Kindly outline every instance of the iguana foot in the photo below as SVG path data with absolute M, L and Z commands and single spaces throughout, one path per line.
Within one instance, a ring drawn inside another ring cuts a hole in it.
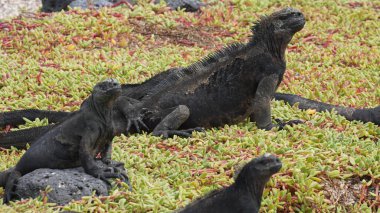
M 122 162 L 116 161 L 109 159 L 102 159 L 102 161 L 105 165 L 115 167 L 124 169 L 124 163 Z
M 283 122 L 283 121 L 279 119 L 275 119 L 276 123 L 277 121 L 277 125 L 279 128 L 279 130 L 282 130 L 284 127 L 288 125 L 293 126 L 295 125 L 304 123 L 304 121 L 300 120 L 292 120 L 285 122 Z
M 148 128 L 143 121 L 142 121 L 145 114 L 146 109 L 142 108 L 142 103 L 139 101 L 131 98 L 125 97 L 117 100 L 117 107 L 122 113 L 127 121 L 126 133 L 128 133 L 130 129 L 133 125 L 138 133 L 140 132 L 140 127 L 142 127 L 148 130 Z
M 5 190 L 4 196 L 3 199 L 3 203 L 6 204 L 7 204 L 17 196 L 16 192 L 15 194 L 17 182 L 16 180 L 12 188 L 8 190 Z
M 5 187 L 5 191 L 3 199 L 3 203 L 6 204 L 8 203 L 17 196 L 16 189 L 19 177 L 21 177 L 21 173 L 17 172 L 18 171 L 13 171 L 9 176 Z
M 110 183 L 109 179 L 118 178 L 124 182 L 126 182 L 129 186 L 129 179 L 126 174 L 117 172 L 112 172 L 113 170 L 113 168 L 107 168 L 97 174 L 95 177 L 100 179 L 104 181 L 108 186 L 111 186 L 111 181 Z
M 117 172 L 115 168 L 106 166 L 108 167 L 96 167 L 91 169 L 91 170 L 85 172 L 95 177 L 104 181 L 109 187 L 111 186 L 111 182 L 107 179 L 116 178 L 118 178 L 122 180 L 123 182 L 128 178 L 126 174 L 122 174 L 121 172 Z
M 191 132 L 190 133 L 195 131 L 198 132 L 205 132 L 205 129 L 202 127 L 194 127 L 196 128 L 192 128 L 184 130 L 185 131 Z
M 133 125 L 138 133 L 140 133 L 140 126 L 141 126 L 146 130 L 150 129 L 146 126 L 146 125 L 142 120 L 142 118 L 138 117 L 134 118 L 127 118 L 127 123 L 126 132 L 128 133 L 132 125 Z
M 102 176 L 106 178 L 105 179 L 113 178 L 117 178 L 128 185 L 130 191 L 132 191 L 132 187 L 129 180 L 129 177 L 128 177 L 126 172 L 125 169 L 121 169 L 117 167 L 109 167 L 105 169 L 103 174 L 107 174 L 104 176 L 104 175 Z M 106 181 L 100 177 L 99 178 L 101 179 L 106 182 L 106 183 L 110 185 L 110 184 L 108 180 Z
M 103 172 L 107 172 L 109 174 L 116 174 L 117 177 L 108 177 L 111 178 L 119 178 L 120 180 L 128 185 L 130 191 L 132 191 L 132 187 L 130 183 L 129 178 L 127 175 L 126 169 L 124 167 L 124 163 L 116 161 L 110 159 L 106 159 L 101 161 L 104 163 L 104 168 Z M 105 182 L 109 185 L 110 185 L 108 180 Z M 103 180 L 103 179 L 99 177 L 99 178 Z
M 17 195 L 19 194 L 15 193 L 16 189 L 16 187 L 13 188 L 11 192 L 7 192 L 4 194 L 3 201 L 4 204 L 8 204 L 11 200 L 15 199 L 15 197 L 19 196 Z
M 175 135 L 179 136 L 180 137 L 185 137 L 183 138 L 191 137 L 193 131 L 204 132 L 205 130 L 201 127 L 195 127 L 197 128 L 193 128 L 184 130 L 163 130 L 153 131 L 152 135 L 155 136 L 162 136 L 163 138 L 167 138 L 172 137 Z

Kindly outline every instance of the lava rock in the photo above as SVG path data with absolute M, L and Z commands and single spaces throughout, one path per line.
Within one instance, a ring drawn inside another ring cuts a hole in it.
M 72 200 L 78 200 L 85 196 L 91 196 L 94 190 L 96 196 L 107 196 L 109 188 L 105 182 L 86 173 L 82 167 L 77 167 L 77 168 L 58 170 L 60 169 L 48 169 L 46 168 L 34 170 L 34 171 L 25 175 L 18 179 L 16 190 L 17 197 L 18 199 L 35 198 L 41 195 L 40 191 L 45 191 L 48 186 L 50 185 L 51 191 L 47 193 L 48 201 L 54 203 L 61 205 L 64 205 L 68 203 Z M 115 161 L 111 162 L 115 167 L 122 171 L 126 172 L 123 164 L 122 165 Z M 96 161 L 97 164 L 105 168 L 107 166 L 100 161 Z
M 108 195 L 108 191 L 107 184 L 103 182 L 103 181 L 85 173 L 82 167 L 78 168 L 60 170 L 56 169 L 38 169 L 21 177 L 18 182 L 16 189 L 16 193 L 20 199 L 23 198 L 35 198 L 40 195 L 40 191 L 46 190 L 47 186 L 50 186 L 51 191 L 47 193 L 48 201 L 62 205 L 66 204 L 72 200 L 78 200 L 85 196 L 91 196 L 94 190 L 97 196 L 104 195 L 104 196 Z
M 76 0 L 72 2 L 71 2 L 69 6 L 73 8 L 78 7 L 84 9 L 85 9 L 89 8 L 88 1 L 86 0 Z M 93 7 L 95 8 L 99 8 L 107 6 L 111 6 L 114 4 L 109 1 L 105 0 L 92 0 Z
M 205 4 L 198 0 L 165 0 L 165 1 L 169 7 L 175 10 L 176 9 L 185 9 L 186 12 L 195 12 L 199 10 L 201 6 L 204 6 Z M 161 1 L 159 0 L 155 0 L 155 3 L 159 3 Z
M 42 7 L 41 11 L 44 12 L 55 12 L 63 10 L 68 10 L 68 5 L 74 1 L 72 0 L 42 0 Z
M 91 7 L 87 4 L 89 3 L 93 8 L 99 8 L 107 6 L 111 6 L 123 0 L 91 0 L 90 1 L 86 0 L 42 0 L 42 7 L 41 11 L 44 12 L 58 12 L 62 10 L 68 10 L 68 7 L 74 8 L 76 7 L 84 9 L 90 8 Z M 131 3 L 134 1 L 128 0 L 124 0 L 125 1 Z

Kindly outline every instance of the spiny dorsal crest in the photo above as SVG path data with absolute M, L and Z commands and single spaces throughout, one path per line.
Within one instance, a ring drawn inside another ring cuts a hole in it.
M 228 46 L 209 55 L 199 61 L 194 63 L 183 70 L 189 74 L 198 73 L 206 67 L 207 67 L 216 63 L 219 63 L 225 61 L 229 58 L 233 58 L 245 45 L 241 43 L 233 43 L 235 44 L 228 45 Z
M 172 85 L 177 84 L 186 80 L 193 79 L 195 75 L 201 74 L 208 71 L 213 71 L 209 68 L 214 64 L 218 64 L 221 62 L 226 61 L 230 58 L 233 58 L 245 45 L 241 43 L 234 43 L 222 49 L 217 51 L 194 63 L 185 68 L 177 70 L 171 73 L 168 77 L 163 80 L 150 91 L 144 98 L 145 99 L 151 98 L 152 96 L 157 94 L 163 91 L 167 87 Z

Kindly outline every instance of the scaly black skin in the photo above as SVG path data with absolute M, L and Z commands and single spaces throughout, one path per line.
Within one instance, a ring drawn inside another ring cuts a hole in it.
M 245 44 L 234 44 L 196 63 L 182 69 L 173 71 L 165 77 L 165 81 L 154 87 L 153 92 L 149 93 L 142 99 L 145 103 L 148 99 L 161 109 L 170 109 L 182 106 L 183 118 L 186 114 L 185 108 L 189 109 L 187 119 L 180 125 L 178 129 L 187 129 L 201 126 L 205 128 L 222 126 L 226 124 L 234 124 L 242 121 L 249 117 L 255 122 L 259 128 L 269 130 L 276 126 L 271 121 L 271 113 L 270 102 L 277 88 L 281 81 L 286 68 L 285 55 L 286 48 L 295 33 L 302 29 L 305 23 L 305 18 L 301 12 L 292 8 L 286 8 L 260 20 L 252 29 L 253 35 L 250 41 Z M 127 97 L 136 98 L 132 91 L 127 89 Z M 164 127 L 159 131 L 165 131 Z M 156 89 L 162 87 L 166 89 Z M 165 86 L 170 83 L 169 87 Z
M 326 111 L 330 111 L 334 110 L 338 114 L 345 117 L 347 120 L 351 121 L 356 120 L 364 122 L 371 122 L 377 125 L 380 125 L 380 106 L 373 108 L 356 109 L 351 107 L 347 107 L 337 106 L 308 99 L 292 94 L 276 93 L 274 97 L 277 100 L 282 100 L 292 106 L 298 102 L 298 108 L 303 109 L 314 109 L 319 112 Z
M 53 123 L 57 123 L 61 121 L 65 118 L 70 115 L 70 112 L 58 111 L 39 110 L 37 109 L 27 109 L 23 110 L 17 110 L 13 111 L 10 113 L 6 112 L 4 113 L 0 113 L 0 127 L 4 127 L 9 124 L 13 126 L 17 126 L 21 124 L 24 124 L 25 122 L 24 118 L 32 118 L 33 120 L 36 118 L 49 118 L 49 122 Z M 19 116 L 21 115 L 26 115 L 24 116 Z
M 24 142 L 31 142 L 35 141 L 38 137 L 43 135 L 44 134 L 48 131 L 52 129 L 57 125 L 55 124 L 50 124 L 46 126 L 44 126 L 36 127 L 28 129 L 23 129 L 25 130 L 6 132 L 8 133 L 2 132 L 0 133 L 1 143 L 0 147 L 9 149 L 11 146 L 15 147 L 19 149 L 25 149 L 26 147 L 26 143 Z
M 259 212 L 263 192 L 265 185 L 269 180 L 272 175 L 276 173 L 281 169 L 282 165 L 281 161 L 273 155 L 265 154 L 266 155 L 254 159 L 244 166 L 233 184 L 223 189 L 214 191 L 204 197 L 189 204 L 183 209 L 178 212 L 183 213 L 207 213 L 211 212 L 226 213 L 255 213 Z
M 115 132 L 112 118 L 113 104 L 116 99 L 121 93 L 121 86 L 115 81 L 111 79 L 97 84 L 94 88 L 92 94 L 83 103 L 79 111 L 73 113 L 61 123 L 57 125 L 35 141 L 32 145 L 21 158 L 15 167 L 0 173 L 0 187 L 5 187 L 4 203 L 8 202 L 15 196 L 14 192 L 18 178 L 28 173 L 40 168 L 63 169 L 82 166 L 86 173 L 103 180 L 108 183 L 108 178 L 119 178 L 125 180 L 129 179 L 124 173 L 116 169 L 117 166 L 111 166 L 115 163 L 110 160 L 111 145 Z M 109 166 L 105 168 L 101 167 L 95 163 L 95 157 L 101 152 L 103 163 Z
M 175 134 L 189 136 L 188 130 L 200 127 L 206 128 L 222 126 L 226 124 L 233 124 L 243 121 L 248 117 L 257 124 L 258 128 L 268 130 L 277 126 L 272 124 L 270 102 L 283 77 L 286 68 L 285 55 L 286 48 L 295 33 L 302 29 L 305 23 L 305 18 L 301 12 L 292 8 L 287 8 L 262 18 L 252 29 L 253 35 L 247 44 L 235 44 L 223 49 L 200 61 L 184 68 L 172 69 L 159 74 L 141 84 L 133 85 L 124 85 L 123 94 L 117 102 L 124 102 L 122 97 L 135 99 L 142 102 L 141 108 L 145 108 L 149 115 L 144 117 L 144 121 L 153 135 L 162 135 L 166 137 Z M 128 111 L 123 108 L 123 104 L 117 104 L 121 115 L 131 115 Z M 297 121 L 291 121 L 287 124 L 297 123 Z M 281 127 L 287 123 L 279 125 Z

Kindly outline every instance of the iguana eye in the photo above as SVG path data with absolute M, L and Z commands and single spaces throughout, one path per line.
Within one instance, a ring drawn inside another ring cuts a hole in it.
M 281 20 L 286 20 L 288 17 L 288 15 L 283 15 L 278 18 Z
M 100 89 L 103 90 L 107 90 L 108 86 L 104 84 L 102 84 L 101 86 L 100 84 Z
M 300 12 L 293 12 L 292 15 L 293 16 L 297 17 L 302 16 L 302 13 Z
M 258 164 L 262 165 L 266 165 L 266 162 L 263 160 L 262 160 L 258 162 L 260 163 Z

